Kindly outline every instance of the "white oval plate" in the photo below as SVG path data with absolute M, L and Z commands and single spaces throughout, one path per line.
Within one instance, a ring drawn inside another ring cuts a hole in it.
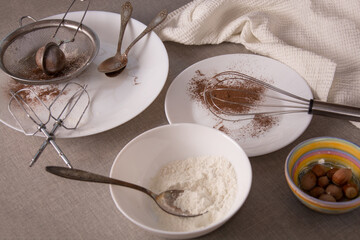
M 277 117 L 277 123 L 273 126 L 260 133 L 253 134 L 252 126 L 250 121 L 231 122 L 222 120 L 211 113 L 206 107 L 190 97 L 189 90 L 189 85 L 193 78 L 197 76 L 199 72 L 209 78 L 218 73 L 226 71 L 238 71 L 257 78 L 268 80 L 272 85 L 307 99 L 311 99 L 313 96 L 311 90 L 305 80 L 293 70 L 287 66 L 279 62 L 269 58 L 261 56 L 249 54 L 230 54 L 209 58 L 196 63 L 186 69 L 182 72 L 174 79 L 167 92 L 165 102 L 165 111 L 169 123 L 196 123 L 212 127 L 221 130 L 226 128 L 226 133 L 238 142 L 249 157 L 257 156 L 269 153 L 277 150 L 291 143 L 303 133 L 312 119 L 312 115 L 306 113 L 286 114 Z
M 96 11 L 88 11 L 83 23 L 89 27 L 98 35 L 100 42 L 100 47 L 99 52 L 91 65 L 80 76 L 70 81 L 82 84 L 87 84 L 87 90 L 92 100 L 88 109 L 76 130 L 67 130 L 60 128 L 56 133 L 56 137 L 65 138 L 86 136 L 102 132 L 118 126 L 132 119 L 146 109 L 155 99 L 162 89 L 166 81 L 169 67 L 168 55 L 162 42 L 158 36 L 153 32 L 149 34 L 139 41 L 129 52 L 129 63 L 122 73 L 116 77 L 110 78 L 97 71 L 97 66 L 104 60 L 114 55 L 116 51 L 120 27 L 120 15 L 115 13 Z M 8 110 L 10 84 L 15 83 L 1 71 L 0 92 L 0 118 L 1 122 L 14 129 L 22 131 L 11 115 Z M 124 49 L 144 30 L 146 26 L 135 19 L 131 19 L 128 24 L 124 36 L 122 47 Z M 79 22 L 84 12 L 70 12 L 65 18 Z M 48 17 L 47 19 L 62 18 L 63 14 Z M 57 87 L 60 89 L 65 85 L 60 83 Z M 50 123 L 48 129 L 52 129 Z M 39 112 L 40 116 L 45 113 Z

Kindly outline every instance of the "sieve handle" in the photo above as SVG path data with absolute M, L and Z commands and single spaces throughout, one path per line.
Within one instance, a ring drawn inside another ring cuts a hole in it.
M 344 119 L 352 121 L 359 121 L 360 123 L 360 108 L 352 106 L 345 105 L 332 103 L 324 102 L 311 99 L 310 101 L 309 112 L 310 114 L 314 114 L 332 117 Z
M 75 37 L 77 34 L 79 30 L 82 25 L 82 23 L 89 8 L 90 2 L 90 0 L 81 0 L 79 1 L 83 2 L 87 1 L 88 3 L 83 15 L 75 32 L 72 38 L 73 39 L 68 40 L 64 40 L 60 41 L 60 44 L 71 42 L 75 41 Z M 61 25 L 64 23 L 66 16 L 67 15 L 74 4 L 76 0 L 73 0 L 69 7 L 68 8 L 60 22 L 60 23 L 55 31 L 55 32 L 52 37 L 52 38 L 56 38 L 55 37 Z
M 24 16 L 20 18 L 19 21 L 19 26 L 22 27 L 23 25 L 23 20 L 26 19 L 30 19 L 34 22 L 36 22 L 38 21 L 34 18 L 30 16 Z

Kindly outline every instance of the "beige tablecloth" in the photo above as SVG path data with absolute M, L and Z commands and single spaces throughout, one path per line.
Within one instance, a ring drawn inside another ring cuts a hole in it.
M 63 166 L 63 162 L 51 147 L 46 148 L 40 159 L 31 169 L 27 166 L 44 138 L 27 136 L 0 123 L 0 239 L 35 239 L 39 240 L 58 239 L 97 239 L 159 239 L 138 227 L 126 219 L 118 210 L 111 198 L 108 186 L 104 185 L 72 181 L 55 177 L 44 171 L 45 166 L 52 165 Z M 250 158 L 253 174 L 252 188 L 245 203 L 235 216 L 222 227 L 200 239 L 222 239 L 226 240 L 241 239 L 253 240 L 324 239 L 357 239 L 360 234 L 360 209 L 343 215 L 330 216 L 317 213 L 302 205 L 292 194 L 286 182 L 284 174 L 284 163 L 287 155 L 295 145 L 306 139 L 321 136 L 333 136 L 343 138 L 360 144 L 360 130 L 348 122 L 336 119 L 314 116 L 309 128 L 294 142 L 275 152 L 262 156 Z M 130 121 L 110 130 L 94 135 L 71 139 L 60 139 L 56 140 L 75 167 L 107 175 L 118 152 L 132 139 L 147 130 L 168 123 L 164 111 L 164 102 L 166 91 L 173 80 L 183 70 L 194 63 L 207 58 L 224 54 L 237 53 L 252 53 L 240 44 L 230 43 L 195 45 L 186 45 L 167 41 L 165 46 L 169 56 L 169 73 L 167 81 L 161 93 L 146 110 Z M 70 1 L 47 0 L 0 0 L 0 39 L 18 27 L 18 19 L 24 15 L 31 15 L 38 19 L 64 12 Z M 187 4 L 187 0 L 170 1 L 166 0 L 131 0 L 134 7 L 133 17 L 141 22 L 148 23 L 159 10 L 165 8 L 171 12 Z M 125 1 L 112 0 L 93 1 L 89 10 L 99 10 L 119 13 L 121 4 Z M 353 10 L 342 6 L 337 13 L 318 9 L 317 14 L 330 17 L 340 13 L 349 13 L 348 17 L 355 20 L 360 9 L 356 5 Z M 338 72 L 360 73 L 360 67 L 356 64 L 339 67 L 337 60 L 330 58 L 337 48 L 323 56 L 338 64 L 335 74 L 335 82 Z M 349 28 L 349 19 L 333 19 L 334 23 Z M 330 7 L 338 3 L 334 1 L 327 1 Z M 7 77 L 1 77 L 0 81 L 9 81 Z M 359 21 L 354 25 L 359 29 Z M 76 6 L 73 10 L 82 10 Z M 238 1 L 245 4 L 249 1 Z M 344 53 L 343 59 L 348 59 Z

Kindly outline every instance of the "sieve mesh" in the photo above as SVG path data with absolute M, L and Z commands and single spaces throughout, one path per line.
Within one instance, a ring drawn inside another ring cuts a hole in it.
M 19 29 L 8 36 L 8 39 L 2 43 L 1 54 L 2 67 L 4 71 L 17 80 L 23 80 L 29 83 L 39 83 L 44 80 L 66 80 L 74 77 L 80 73 L 93 59 L 97 53 L 99 45 L 96 35 L 89 29 L 84 26 L 82 26 L 76 36 L 75 41 L 64 43 L 60 46 L 65 55 L 66 61 L 65 68 L 57 74 L 51 76 L 47 75 L 36 65 L 35 56 L 38 49 L 50 42 L 60 42 L 60 40 L 65 40 L 72 39 L 76 30 L 78 23 L 72 21 L 66 20 L 59 29 L 55 38 L 52 37 L 61 20 L 45 20 L 29 24 Z

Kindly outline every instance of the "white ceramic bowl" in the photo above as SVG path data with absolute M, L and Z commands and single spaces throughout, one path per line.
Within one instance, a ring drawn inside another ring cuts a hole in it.
M 153 206 L 153 200 L 145 194 L 135 190 L 117 186 L 110 186 L 111 195 L 118 209 L 132 222 L 144 229 L 158 236 L 169 238 L 183 239 L 197 237 L 209 233 L 222 225 L 234 215 L 241 207 L 249 194 L 252 178 L 252 172 L 249 160 L 242 148 L 232 139 L 220 131 L 201 125 L 184 123 L 180 124 L 166 125 L 152 129 L 140 135 L 128 143 L 120 152 L 116 158 L 111 169 L 110 176 L 119 179 L 150 188 L 151 179 L 155 176 L 161 167 L 172 161 L 198 156 L 211 156 L 220 155 L 228 159 L 232 164 L 236 172 L 238 186 L 236 196 L 232 207 L 222 219 L 198 230 L 182 232 L 174 232 L 164 230 L 157 220 L 158 216 L 155 212 Z

